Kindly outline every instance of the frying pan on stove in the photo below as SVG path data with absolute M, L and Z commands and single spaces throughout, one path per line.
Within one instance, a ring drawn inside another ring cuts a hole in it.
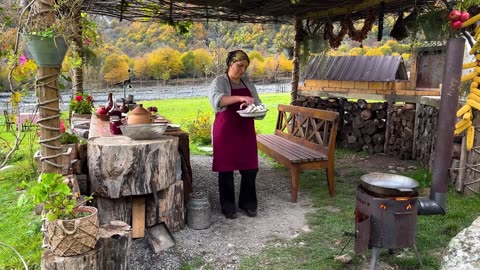
M 419 183 L 413 179 L 408 177 L 394 174 L 382 173 L 371 173 L 361 176 L 361 185 L 367 190 L 379 195 L 392 196 L 414 196 L 417 194 L 417 190 Z

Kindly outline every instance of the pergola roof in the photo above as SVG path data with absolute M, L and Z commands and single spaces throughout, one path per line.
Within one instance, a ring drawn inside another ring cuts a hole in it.
M 411 11 L 415 5 L 419 8 L 428 5 L 434 5 L 435 0 L 181 0 L 177 1 L 153 0 L 84 0 L 84 10 L 91 14 L 103 15 L 131 21 L 182 21 L 190 19 L 194 21 L 204 21 L 211 20 L 262 23 L 293 23 L 295 18 L 310 19 L 315 19 L 320 22 L 331 21 L 338 21 L 349 13 L 352 19 L 364 18 L 371 8 L 379 12 L 382 8 L 385 13 L 397 13 L 401 11 Z

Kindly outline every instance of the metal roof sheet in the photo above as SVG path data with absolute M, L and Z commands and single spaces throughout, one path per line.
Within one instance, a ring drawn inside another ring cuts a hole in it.
M 409 80 L 403 59 L 401 56 L 321 56 L 315 56 L 310 61 L 306 69 L 305 75 L 305 79 L 318 80 L 358 81 L 374 81 L 385 82 L 399 80 Z

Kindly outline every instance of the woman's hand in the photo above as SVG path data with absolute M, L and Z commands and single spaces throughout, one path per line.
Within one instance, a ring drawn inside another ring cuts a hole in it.
M 239 102 L 241 103 L 239 108 L 242 109 L 243 107 L 247 107 L 252 104 L 254 104 L 254 99 L 252 97 L 246 96 L 239 96 L 240 100 Z

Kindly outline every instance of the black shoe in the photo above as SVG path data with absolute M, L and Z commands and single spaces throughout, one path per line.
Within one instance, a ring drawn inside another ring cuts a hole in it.
M 226 218 L 231 219 L 235 219 L 237 218 L 237 214 L 235 212 L 229 213 L 228 213 L 224 211 L 222 211 L 222 213 Z
M 255 217 L 257 216 L 257 212 L 256 210 L 246 209 L 242 209 L 246 214 L 247 216 L 251 217 Z

